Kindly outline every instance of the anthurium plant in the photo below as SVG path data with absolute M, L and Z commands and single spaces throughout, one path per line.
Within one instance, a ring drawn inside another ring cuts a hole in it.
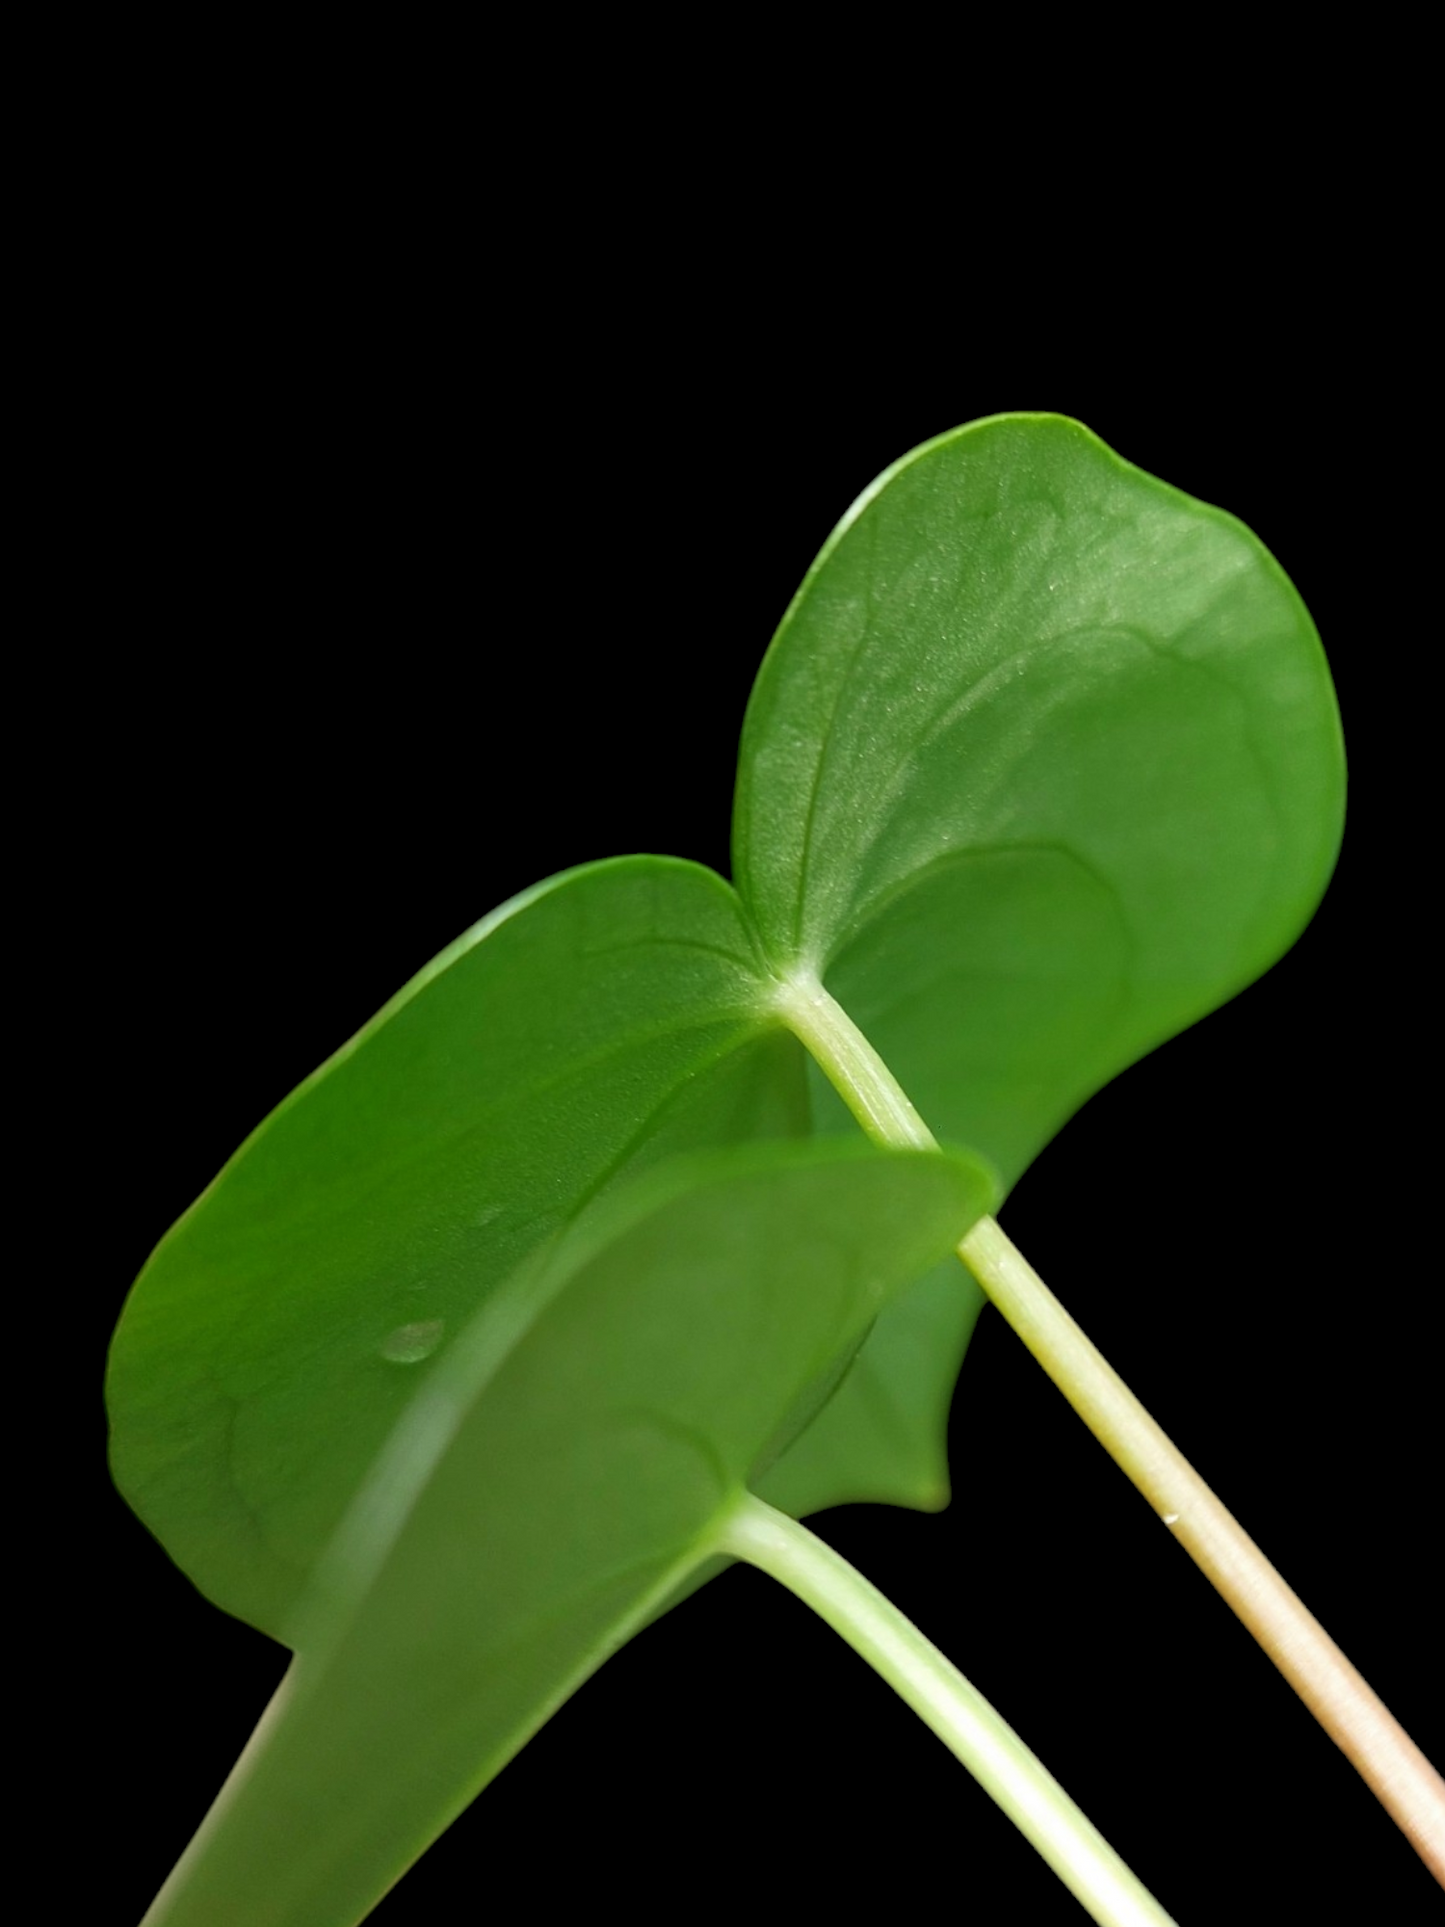
M 203 1594 L 295 1652 L 285 1682 L 146 1920 L 159 1927 L 347 1927 L 363 1917 L 573 1693 L 639 1631 L 694 1610 L 694 1594 L 735 1561 L 778 1579 L 838 1631 L 940 1736 L 1098 1921 L 1163 1921 L 1188 1899 L 1152 1894 L 1087 1819 L 1088 1787 L 1065 1788 L 968 1678 L 967 1630 L 918 1629 L 802 1520 L 861 1500 L 931 1511 L 949 1496 L 948 1404 L 981 1309 L 990 1302 L 1317 1716 L 1436 1876 L 1445 1877 L 1440 1778 L 1007 1235 L 1007 1197 L 1037 1155 L 1092 1093 L 1265 972 L 1297 938 L 1326 889 L 1342 831 L 1345 768 L 1336 702 L 1315 626 L 1282 569 L 1244 525 L 1132 467 L 1072 420 L 1020 414 L 971 423 L 904 456 L 855 503 L 808 572 L 760 668 L 742 731 L 729 879 L 681 855 L 589 861 L 522 890 L 451 944 L 260 1124 L 150 1257 L 115 1332 L 107 1384 L 116 1483 Z M 1220 1221 L 1229 1182 L 1213 1172 L 1200 1220 Z

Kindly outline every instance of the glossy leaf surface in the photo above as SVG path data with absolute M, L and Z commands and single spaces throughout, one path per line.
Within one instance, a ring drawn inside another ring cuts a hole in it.
M 265 1121 L 154 1253 L 130 1297 L 112 1348 L 108 1387 L 115 1479 L 181 1566 L 216 1602 L 284 1640 L 291 1606 L 367 1470 L 427 1372 L 500 1281 L 604 1192 L 641 1166 L 678 1149 L 799 1134 L 805 1124 L 800 1051 L 762 1007 L 751 939 L 733 893 L 713 872 L 679 861 L 633 857 L 555 877 L 498 910 L 448 949 Z
M 992 1176 L 967 1157 L 877 1152 L 861 1145 L 771 1145 L 657 1173 L 505 1284 L 441 1360 L 374 1468 L 302 1607 L 302 1650 L 256 1738 L 152 1916 L 157 1927 L 350 1927 L 554 1709 L 711 1549 L 711 1527 L 748 1481 L 809 1418 L 885 1302 L 946 1253 L 993 1200 Z
M 1325 888 L 1341 832 L 1344 768 L 1333 692 L 1312 622 L 1278 565 L 1242 524 L 1131 467 L 1075 422 L 1017 415 L 983 421 L 923 446 L 880 477 L 831 537 L 786 616 L 760 674 L 745 726 L 735 826 L 736 879 L 776 967 L 817 975 L 873 1043 L 936 1133 L 980 1148 L 1011 1182 L 1076 1106 L 1124 1066 L 1244 986 L 1291 944 Z

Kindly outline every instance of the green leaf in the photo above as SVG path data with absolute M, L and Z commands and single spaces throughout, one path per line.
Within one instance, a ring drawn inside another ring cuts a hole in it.
M 633 858 L 587 866 L 543 883 L 492 914 L 443 953 L 260 1126 L 155 1251 L 130 1295 L 112 1347 L 108 1384 L 115 1480 L 180 1565 L 214 1601 L 280 1638 L 309 1571 L 419 1383 L 499 1282 L 611 1186 L 666 1153 L 758 1137 L 796 1136 L 806 1127 L 800 1050 L 767 1009 L 748 928 L 730 888 L 709 870 L 669 859 Z
M 755 1485 L 759 1497 L 797 1518 L 843 1503 L 886 1503 L 929 1512 L 943 1510 L 952 1495 L 946 1444 L 949 1410 L 961 1362 L 986 1298 L 952 1254 L 891 1303 L 877 1321 L 839 1387 L 794 1445 Z
M 1011 1182 L 1078 1104 L 1126 1065 L 1236 992 L 1286 950 L 1315 907 L 1331 871 L 1343 820 L 1343 755 L 1333 692 L 1312 621 L 1278 565 L 1242 524 L 1128 465 L 1078 424 L 1049 416 L 1007 416 L 976 423 L 914 450 L 872 485 L 829 540 L 784 619 L 757 682 L 744 730 L 734 841 L 737 882 L 776 969 L 821 980 L 873 1044 L 938 1136 L 978 1146 Z M 826 1128 L 842 1128 L 840 1108 L 818 1079 L 814 1099 Z
M 806 1421 L 884 1303 L 948 1251 L 993 1200 L 992 1176 L 966 1157 L 875 1151 L 862 1145 L 771 1145 L 667 1167 L 597 1214 L 499 1288 L 438 1364 L 384 1450 L 324 1561 L 298 1618 L 299 1655 L 247 1753 L 152 1915 L 157 1927 L 350 1927 L 555 1709 L 712 1550 L 717 1523 L 751 1478 Z

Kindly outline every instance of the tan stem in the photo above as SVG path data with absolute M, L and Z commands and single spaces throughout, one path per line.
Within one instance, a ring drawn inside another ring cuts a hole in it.
M 1124 1383 L 992 1218 L 984 1218 L 963 1240 L 958 1254 L 1044 1370 L 1219 1591 L 1385 1806 L 1441 1885 L 1445 1887 L 1445 1781 L 1295 1594 Z M 937 1142 L 873 1046 L 815 977 L 800 977 L 780 986 L 778 1012 L 819 1063 L 868 1136 L 884 1146 L 934 1147 Z
M 1445 1782 L 1356 1669 L 1120 1378 L 994 1220 L 986 1217 L 963 1239 L 959 1254 L 998 1309 L 1094 1434 L 1211 1581 L 1401 1827 L 1437 1880 L 1445 1886 Z

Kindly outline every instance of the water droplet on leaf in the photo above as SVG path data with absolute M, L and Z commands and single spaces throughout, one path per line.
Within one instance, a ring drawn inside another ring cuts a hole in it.
M 445 1322 L 439 1318 L 403 1324 L 387 1335 L 380 1348 L 381 1356 L 391 1362 L 411 1364 L 419 1362 L 432 1354 L 440 1342 Z

